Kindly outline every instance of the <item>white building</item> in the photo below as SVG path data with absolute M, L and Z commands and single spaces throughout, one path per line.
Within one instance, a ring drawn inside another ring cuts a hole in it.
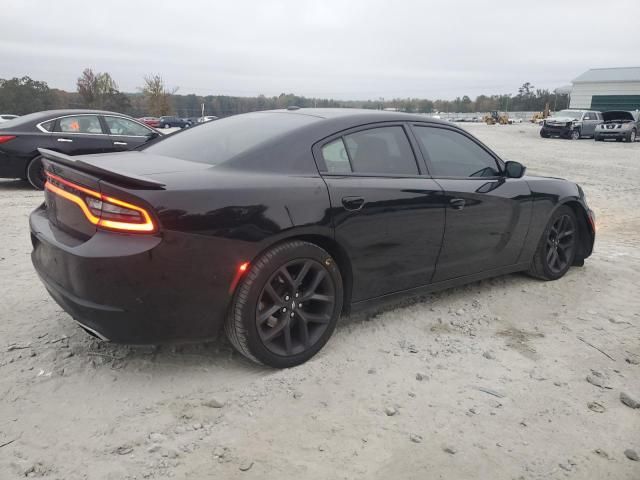
M 633 110 L 640 109 L 640 67 L 624 67 L 620 68 L 603 68 L 591 69 L 574 79 L 570 100 L 570 108 L 591 109 L 602 111 L 611 110 Z

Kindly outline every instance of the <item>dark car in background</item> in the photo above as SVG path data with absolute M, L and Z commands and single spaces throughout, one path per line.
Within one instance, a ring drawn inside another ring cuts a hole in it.
M 576 140 L 585 137 L 593 137 L 595 134 L 596 126 L 602 123 L 603 119 L 600 112 L 590 110 L 568 109 L 554 113 L 554 115 L 544 120 L 540 132 L 540 136 L 544 138 L 554 137 L 554 136 Z
M 88 331 L 103 339 L 134 344 L 214 338 L 223 326 L 233 346 L 249 359 L 276 367 L 292 367 L 314 356 L 330 338 L 341 314 L 402 295 L 428 292 L 520 270 L 547 281 L 561 278 L 573 264 L 580 266 L 591 253 L 595 235 L 594 217 L 579 186 L 564 179 L 527 176 L 521 163 L 503 160 L 468 132 L 450 123 L 410 114 L 343 109 L 300 109 L 248 113 L 210 122 L 132 152 L 107 155 L 72 157 L 43 150 L 47 180 L 44 203 L 30 215 L 33 263 L 51 296 Z
M 596 141 L 603 141 L 609 139 L 614 139 L 619 142 L 624 141 L 633 143 L 637 140 L 640 129 L 640 111 L 608 111 L 601 113 L 605 122 L 597 126 L 594 137 Z
M 159 128 L 173 128 L 171 127 L 187 128 L 191 126 L 192 122 L 187 119 L 182 118 L 174 116 L 163 116 L 158 119 L 159 124 Z
M 29 114 L 0 124 L 0 178 L 20 178 L 28 180 L 34 188 L 40 189 L 44 187 L 45 180 L 40 154 L 37 148 L 44 148 L 70 155 L 76 155 L 115 152 L 134 149 L 159 136 L 159 132 L 127 116 L 112 112 L 89 110 L 53 110 Z

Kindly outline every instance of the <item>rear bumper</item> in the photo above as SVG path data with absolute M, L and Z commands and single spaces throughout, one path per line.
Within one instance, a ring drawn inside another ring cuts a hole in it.
M 44 205 L 30 215 L 33 249 L 32 262 L 42 281 L 52 297 L 61 307 L 83 326 L 100 337 L 118 343 L 141 344 L 212 339 L 217 336 L 223 323 L 231 296 L 229 289 L 233 268 L 208 263 L 206 243 L 212 240 L 191 235 L 167 232 L 164 236 L 129 235 L 100 231 L 84 242 L 75 240 L 49 223 Z

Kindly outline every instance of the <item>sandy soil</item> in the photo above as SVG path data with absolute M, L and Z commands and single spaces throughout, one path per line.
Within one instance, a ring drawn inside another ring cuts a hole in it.
M 505 158 L 524 162 L 532 173 L 568 177 L 581 183 L 598 218 L 599 229 L 595 253 L 582 268 L 574 268 L 561 280 L 547 284 L 519 274 L 503 277 L 404 302 L 385 310 L 343 319 L 331 341 L 317 357 L 301 367 L 280 372 L 248 364 L 225 343 L 137 348 L 108 345 L 88 337 L 48 296 L 31 267 L 27 215 L 43 197 L 17 181 L 0 181 L 0 286 L 0 479 L 31 477 L 71 480 L 76 479 L 192 478 L 367 479 L 481 478 L 494 479 L 640 479 L 640 463 L 626 458 L 624 450 L 640 451 L 640 411 L 620 402 L 621 391 L 640 400 L 640 144 L 600 143 L 539 138 L 535 125 L 490 126 L 468 125 L 469 129 Z

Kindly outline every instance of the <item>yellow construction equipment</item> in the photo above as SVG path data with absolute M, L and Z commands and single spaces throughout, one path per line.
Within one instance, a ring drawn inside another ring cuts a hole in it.
M 550 116 L 549 102 L 548 104 L 548 101 L 545 105 L 544 111 L 542 112 L 535 112 L 531 120 L 532 123 L 537 123 L 545 119 Z
M 495 111 L 491 111 L 490 114 L 485 116 L 483 120 L 486 124 L 491 125 L 495 125 L 496 123 L 501 125 L 505 125 L 509 124 L 509 117 L 507 113 Z

